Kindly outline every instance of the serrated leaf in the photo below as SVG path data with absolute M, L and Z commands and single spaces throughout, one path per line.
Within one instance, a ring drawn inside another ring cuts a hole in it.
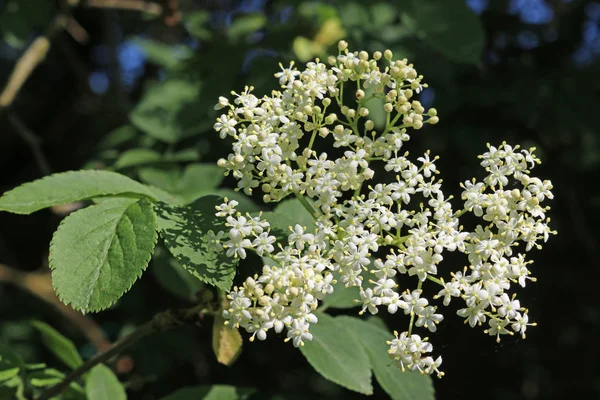
M 212 347 L 218 362 L 228 366 L 232 365 L 237 359 L 241 353 L 242 350 L 243 340 L 237 328 L 232 328 L 224 324 L 225 320 L 221 314 L 217 314 L 214 319 L 213 323 L 212 338 Z
M 335 318 L 336 322 L 342 326 L 361 343 L 367 353 L 377 381 L 393 400 L 435 400 L 435 394 L 430 376 L 411 371 L 403 372 L 393 364 L 388 355 L 388 346 L 385 341 L 392 339 L 393 335 L 376 324 L 361 320 L 353 317 L 342 316 Z
M 39 321 L 32 321 L 32 325 L 40 332 L 43 344 L 59 359 L 72 369 L 79 367 L 83 362 L 81 357 L 72 341 L 67 338 L 46 323 Z
M 430 46 L 452 61 L 479 65 L 485 44 L 485 35 L 480 18 L 469 8 L 464 0 L 449 0 L 424 2 L 420 0 L 412 0 L 412 11 L 410 15 L 415 25 L 417 36 L 423 40 Z
M 115 170 L 159 162 L 162 158 L 161 154 L 153 150 L 141 148 L 128 150 L 122 153 L 112 166 Z
M 313 335 L 313 340 L 307 342 L 299 349 L 314 369 L 327 379 L 350 390 L 369 395 L 373 393 L 373 388 L 371 384 L 371 369 L 368 355 L 359 341 L 347 330 L 345 325 L 328 315 L 320 313 L 318 317 L 318 323 L 311 325 L 310 330 Z
M 230 290 L 239 260 L 228 257 L 221 251 L 217 251 L 209 240 L 209 231 L 216 233 L 222 230 L 226 230 L 223 219 L 215 216 L 215 205 L 220 204 L 223 200 L 216 196 L 206 196 L 199 199 L 189 206 L 173 206 L 162 202 L 156 203 L 154 209 L 156 213 L 159 232 L 167 248 L 185 269 L 202 281 L 226 291 Z
M 24 367 L 24 363 L 20 356 L 5 345 L 0 345 L 0 382 L 7 381 L 17 376 L 22 368 Z
M 255 389 L 243 388 L 238 388 L 233 386 L 221 385 L 213 385 L 211 386 L 201 386 L 184 388 L 180 389 L 173 393 L 160 399 L 161 400 L 200 400 L 198 399 L 207 400 L 244 400 L 254 393 Z
M 101 196 L 126 194 L 138 196 L 144 196 L 157 201 L 157 197 L 152 189 L 136 181 L 118 173 L 106 171 L 88 170 L 81 170 L 54 174 L 22 185 L 7 192 L 0 199 L 0 210 L 20 214 L 28 214 L 48 207 Z
M 156 84 L 150 88 L 142 99 L 137 105 L 130 115 L 130 119 L 133 125 L 152 137 L 161 141 L 169 143 L 176 143 L 194 132 L 207 122 L 204 113 L 199 113 L 197 108 L 200 94 L 200 85 L 194 82 L 182 79 L 171 79 Z
M 99 364 L 92 369 L 86 380 L 85 389 L 88 400 L 126 400 L 127 396 L 124 387 L 115 375 L 109 368 L 102 364 Z
M 156 222 L 151 203 L 144 198 L 132 204 L 128 201 L 111 201 L 79 210 L 65 218 L 54 235 L 50 249 L 50 263 L 53 285 L 59 298 L 79 311 L 99 311 L 110 307 L 126 292 L 141 275 L 146 268 L 157 240 Z

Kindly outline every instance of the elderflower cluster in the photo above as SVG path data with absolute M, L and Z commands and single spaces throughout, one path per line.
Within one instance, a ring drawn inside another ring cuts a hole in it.
M 218 164 L 237 179 L 239 189 L 250 195 L 256 188 L 263 193 L 264 202 L 277 202 L 294 195 L 315 219 L 313 228 L 294 225 L 284 242 L 278 243 L 263 215 L 241 215 L 236 209 L 237 202 L 227 200 L 217 208 L 217 215 L 225 219 L 228 230 L 214 234 L 213 243 L 230 257 L 246 258 L 248 250 L 266 259 L 260 275 L 249 277 L 229 294 L 229 307 L 223 314 L 230 324 L 248 331 L 253 339 L 265 340 L 269 331 L 283 332 L 297 347 L 312 339 L 309 326 L 318 322 L 315 312 L 321 300 L 333 292 L 338 281 L 349 287 L 360 287 L 361 312 L 376 314 L 382 307 L 392 314 L 402 311 L 407 316 L 408 328 L 388 342 L 390 356 L 400 368 L 444 375 L 439 369 L 443 358 L 428 356 L 434 351 L 431 342 L 414 332 L 418 329 L 435 332 L 443 316 L 432 300 L 440 299 L 444 306 L 459 297 L 466 305 L 457 312 L 471 326 L 484 326 L 484 332 L 499 339 L 501 335 L 517 333 L 524 335 L 530 324 L 527 311 L 511 291 L 513 285 L 525 286 L 531 277 L 525 253 L 546 241 L 551 233 L 543 201 L 552 198 L 551 183 L 529 175 L 539 161 L 533 152 L 504 144 L 489 148 L 480 158 L 487 175 L 481 180 L 464 181 L 461 208 L 454 209 L 450 197 L 444 194 L 434 158 L 427 152 L 414 159 L 403 149 L 412 131 L 438 122 L 436 109 L 427 110 L 413 97 L 428 86 L 408 61 L 394 59 L 392 52 L 348 52 L 346 41 L 338 43 L 339 55 L 308 63 L 304 70 L 297 70 L 293 63 L 276 74 L 282 89 L 258 99 L 247 86 L 242 93 L 232 92 L 234 100 L 221 97 L 215 108 L 224 110 L 214 127 L 221 137 L 233 139 L 232 153 Z M 465 253 L 468 266 L 451 274 L 438 268 L 447 252 Z M 385 126 L 378 130 L 369 116 L 374 98 L 381 103 L 386 116 Z M 459 220 L 465 214 L 472 214 L 479 222 L 472 231 L 464 229 Z M 331 152 L 318 152 L 313 148 L 317 139 L 332 146 Z M 430 297 L 424 294 L 423 285 L 438 286 Z M 385 169 L 376 175 L 371 166 L 378 162 Z M 407 275 L 401 288 L 396 281 L 399 275 Z

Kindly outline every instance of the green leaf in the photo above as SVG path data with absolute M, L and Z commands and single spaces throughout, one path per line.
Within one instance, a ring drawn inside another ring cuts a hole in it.
M 152 137 L 161 141 L 169 143 L 176 143 L 182 139 L 194 133 L 206 124 L 206 118 L 204 113 L 198 111 L 198 105 L 200 93 L 200 85 L 190 80 L 178 79 L 171 79 L 153 85 L 134 109 L 130 115 L 131 123 Z
M 28 374 L 27 377 L 29 383 L 36 388 L 45 388 L 56 385 L 65 378 L 65 374 L 57 370 L 50 368 L 48 368 L 41 371 L 36 371 Z M 85 400 L 85 390 L 76 382 L 71 382 L 68 388 L 62 392 L 59 398 L 62 400 L 68 400 L 75 399 L 80 400 Z
M 79 367 L 83 362 L 81 357 L 72 341 L 67 338 L 49 325 L 40 321 L 32 321 L 32 325 L 40 332 L 43 344 L 59 359 L 72 369 Z
M 194 11 L 189 11 L 183 10 L 183 22 L 185 27 L 190 34 L 195 38 L 203 40 L 207 40 L 211 38 L 211 31 L 209 26 L 211 15 L 208 11 L 204 10 Z
M 310 233 L 315 229 L 315 221 L 311 214 L 303 207 L 301 202 L 295 198 L 291 199 L 285 200 L 278 204 L 274 211 L 263 213 L 263 217 L 269 222 L 271 226 L 272 234 L 280 240 L 286 240 L 291 231 L 289 228 L 293 227 L 297 224 L 307 228 Z
M 81 170 L 54 174 L 22 185 L 5 193 L 0 199 L 0 210 L 20 214 L 28 214 L 48 207 L 96 197 L 109 195 L 128 194 L 139 196 L 145 196 L 156 201 L 157 197 L 152 189 L 123 175 L 114 172 L 90 170 Z
M 238 388 L 233 386 L 221 385 L 213 385 L 211 386 L 201 386 L 184 388 L 180 389 L 173 393 L 160 399 L 161 400 L 200 400 L 198 399 L 207 400 L 244 400 L 254 393 L 255 389 L 243 388 Z
M 182 199 L 185 203 L 189 203 L 203 196 L 212 194 L 216 188 L 220 185 L 224 178 L 223 169 L 214 164 L 203 164 L 197 163 L 188 165 L 184 170 L 175 187 L 172 192 Z
M 162 158 L 161 154 L 153 150 L 141 148 L 133 149 L 123 152 L 116 161 L 113 166 L 115 170 L 159 162 Z
M 372 23 L 371 27 L 377 30 L 382 28 L 390 24 L 394 21 L 397 16 L 397 7 L 391 4 L 387 3 L 374 3 L 370 8 L 370 12 L 372 19 Z
M 358 287 L 354 287 L 346 288 L 343 283 L 339 281 L 334 285 L 334 292 L 330 295 L 326 296 L 323 301 L 323 305 L 332 308 L 337 308 L 342 309 L 358 307 L 361 303 L 355 302 L 356 299 L 360 299 L 359 291 L 360 291 Z
M 88 400 L 126 400 L 127 396 L 123 386 L 113 372 L 109 368 L 102 364 L 99 364 L 92 369 L 86 380 L 85 389 Z
M 226 230 L 223 219 L 215 216 L 215 206 L 223 201 L 218 196 L 206 196 L 199 199 L 189 206 L 174 206 L 159 202 L 154 207 L 157 217 L 157 222 L 160 234 L 167 248 L 185 269 L 202 281 L 226 291 L 230 290 L 239 260 L 227 257 L 224 252 L 217 251 L 209 241 L 209 231 L 216 233 L 222 230 Z
M 231 24 L 228 30 L 228 34 L 231 39 L 235 41 L 240 39 L 245 38 L 251 34 L 264 27 L 267 23 L 267 19 L 265 15 L 261 13 L 249 13 L 251 14 L 242 15 L 234 19 Z
M 417 0 L 412 0 L 412 10 L 411 14 L 416 30 L 417 36 L 423 40 L 430 46 L 452 61 L 479 65 L 485 44 L 485 34 L 479 17 L 469 8 L 464 0 L 425 1 Z
M 189 301 L 193 301 L 197 300 L 196 293 L 206 286 L 205 284 L 189 273 L 179 264 L 167 250 L 159 246 L 156 249 L 150 269 L 159 284 L 172 294 L 182 299 Z
M 134 139 L 137 133 L 136 128 L 131 125 L 125 125 L 115 129 L 103 138 L 103 140 L 96 146 L 100 149 L 113 149 Z
M 132 42 L 140 47 L 145 53 L 149 61 L 160 66 L 170 69 L 180 66 L 182 61 L 189 59 L 193 55 L 193 51 L 187 45 L 169 45 L 155 40 L 139 38 L 133 38 Z
M 79 210 L 65 218 L 55 233 L 50 246 L 50 262 L 53 284 L 59 298 L 79 311 L 99 311 L 110 307 L 126 292 L 141 275 L 147 266 L 157 240 L 156 223 L 151 203 L 144 198 L 132 204 L 128 200 L 119 201 L 115 200 Z
M 10 347 L 4 345 L 0 345 L 0 382 L 6 381 L 11 379 L 17 376 L 22 368 L 24 367 L 24 363 L 20 356 L 9 348 Z
M 314 340 L 305 343 L 300 349 L 302 353 L 317 372 L 327 379 L 348 389 L 361 393 L 369 395 L 373 393 L 371 382 L 371 372 L 369 358 L 361 344 L 348 330 L 345 325 L 327 314 L 318 313 L 318 323 L 311 325 L 310 329 Z
M 174 192 L 181 175 L 181 168 L 178 166 L 162 166 L 160 167 L 148 166 L 136 169 L 140 180 L 146 183 L 157 187 L 167 191 L 168 192 Z
M 336 322 L 352 335 L 363 346 L 367 353 L 377 381 L 393 400 L 434 400 L 435 396 L 432 381 L 429 375 L 422 375 L 418 372 L 408 371 L 403 372 L 393 364 L 388 355 L 388 346 L 385 342 L 391 339 L 393 335 L 376 324 L 361 320 L 353 317 L 343 316 L 335 318 Z

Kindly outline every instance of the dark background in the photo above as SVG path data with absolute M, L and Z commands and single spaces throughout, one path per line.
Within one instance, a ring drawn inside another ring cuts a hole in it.
M 164 168 L 177 171 L 190 161 L 214 162 L 228 150 L 211 129 L 216 113 L 211 110 L 218 97 L 251 83 L 261 95 L 276 86 L 277 62 L 319 56 L 344 37 L 354 50 L 393 50 L 395 55 L 409 58 L 431 86 L 420 95 L 425 107 L 437 107 L 441 122 L 414 135 L 409 148 L 414 155 L 426 148 L 441 156 L 439 164 L 446 188 L 458 188 L 459 182 L 481 175 L 476 156 L 484 151 L 486 142 L 535 146 L 543 162 L 534 175 L 553 181 L 555 197 L 548 213 L 557 232 L 541 251 L 534 251 L 532 271 L 539 280 L 518 293 L 537 326 L 528 331 L 527 339 L 510 338 L 498 344 L 479 329 L 470 329 L 448 309 L 437 333 L 429 336 L 443 360 L 444 379 L 434 379 L 438 398 L 537 399 L 600 398 L 599 346 L 600 320 L 598 259 L 600 131 L 600 2 L 585 0 L 467 0 L 468 9 L 460 0 L 438 1 L 355 2 L 164 0 L 155 2 L 163 12 L 147 13 L 92 7 L 85 2 L 70 12 L 77 24 L 53 33 L 50 51 L 9 106 L 0 110 L 0 192 L 52 172 L 86 168 L 112 168 L 128 149 L 151 149 L 165 154 L 186 150 L 189 158 Z M 26 321 L 32 318 L 44 319 L 76 342 L 85 358 L 97 349 L 81 331 L 91 318 L 111 341 L 163 309 L 189 305 L 177 284 L 169 286 L 157 271 L 161 258 L 154 260 L 146 274 L 113 309 L 83 319 L 66 314 L 53 302 L 47 277 L 47 254 L 50 238 L 67 209 L 44 210 L 29 216 L 0 215 L 0 342 L 9 343 L 29 360 L 53 362 Z M 210 323 L 208 319 L 201 329 L 185 328 L 143 341 L 115 366 L 130 388 L 130 398 L 155 399 L 185 385 L 223 383 L 258 388 L 264 393 L 293 397 L 361 398 L 320 378 L 295 348 L 276 337 L 261 343 L 246 343 L 240 359 L 230 368 L 215 363 L 210 344 Z M 47 31 L 63 3 L 43 0 L 0 0 L 0 89 L 22 54 L 35 38 Z M 139 106 L 150 97 L 149 86 L 175 80 L 186 82 L 198 90 L 187 98 L 174 88 L 154 96 L 151 106 Z M 142 162 L 118 169 L 138 179 Z M 390 329 L 400 329 L 407 322 L 400 317 L 385 319 Z M 144 122 L 129 126 L 132 111 Z M 444 262 L 447 273 L 463 266 Z M 161 137 L 161 132 L 172 132 L 167 144 Z M 379 387 L 374 397 L 386 398 Z M 423 17 L 424 8 L 434 13 Z

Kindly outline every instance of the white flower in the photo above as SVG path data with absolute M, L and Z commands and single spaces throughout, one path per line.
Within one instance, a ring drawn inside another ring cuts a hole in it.
M 213 128 L 219 132 L 221 139 L 224 139 L 228 135 L 233 136 L 236 132 L 235 125 L 236 127 L 237 121 L 233 118 L 229 118 L 224 114 L 220 116 L 220 117 L 214 125 Z

